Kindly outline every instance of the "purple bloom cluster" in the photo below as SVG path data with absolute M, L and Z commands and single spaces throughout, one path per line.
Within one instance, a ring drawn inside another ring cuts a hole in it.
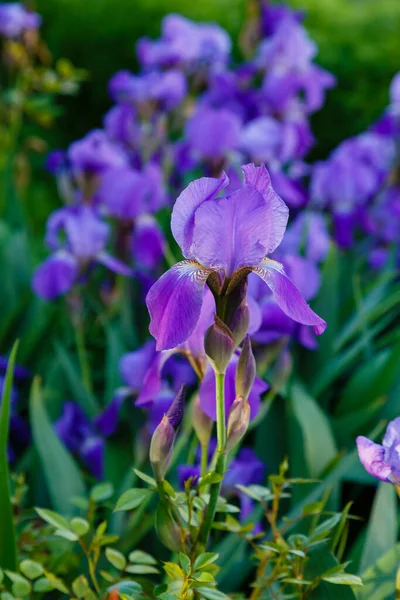
M 41 22 L 41 17 L 36 13 L 28 11 L 21 3 L 15 2 L 9 3 L 0 3 L 0 36 L 7 38 L 19 38 L 25 31 L 39 29 Z

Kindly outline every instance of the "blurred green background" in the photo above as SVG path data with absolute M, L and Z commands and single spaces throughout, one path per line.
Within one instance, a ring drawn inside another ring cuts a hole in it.
M 227 29 L 236 42 L 247 12 L 247 0 L 203 0 L 196 2 L 184 0 L 80 0 L 36 0 L 36 8 L 44 17 L 43 35 L 56 58 L 63 56 L 70 58 L 77 67 L 89 70 L 90 78 L 77 97 L 63 101 L 65 113 L 57 128 L 53 142 L 64 147 L 74 138 L 84 135 L 88 129 L 101 125 L 103 115 L 110 105 L 107 93 L 107 81 L 116 70 L 124 68 L 136 69 L 135 42 L 142 35 L 159 36 L 161 17 L 170 12 L 179 12 L 196 20 L 215 20 Z M 393 75 L 400 67 L 400 0 L 291 0 L 290 5 L 305 9 L 306 15 L 305 22 L 311 36 L 320 47 L 318 62 L 337 76 L 338 84 L 335 90 L 330 92 L 325 108 L 313 117 L 313 126 L 318 143 L 312 158 L 322 157 L 344 138 L 361 131 L 377 118 L 388 102 L 388 86 Z

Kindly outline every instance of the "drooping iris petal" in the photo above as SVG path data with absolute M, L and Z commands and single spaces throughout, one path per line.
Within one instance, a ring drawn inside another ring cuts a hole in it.
M 199 394 L 201 406 L 204 412 L 212 419 L 216 422 L 216 405 L 215 382 L 215 374 L 211 367 L 208 368 L 200 386 Z M 238 357 L 236 354 L 232 359 L 226 370 L 225 383 L 225 405 L 226 419 L 236 396 L 235 380 Z M 251 409 L 250 418 L 253 420 L 259 411 L 261 399 L 261 394 L 268 390 L 268 385 L 258 377 L 256 377 L 253 387 L 249 395 L 248 401 Z
M 224 171 L 220 178 L 210 178 L 204 177 L 194 181 L 189 184 L 178 197 L 174 205 L 171 218 L 171 229 L 174 237 L 181 248 L 183 255 L 187 258 L 191 258 L 190 250 L 193 239 L 194 221 L 195 213 L 199 206 L 211 199 L 222 189 L 228 185 L 229 180 Z
M 312 326 L 315 333 L 320 336 L 325 330 L 327 325 L 325 321 L 318 316 L 308 305 L 303 298 L 298 290 L 285 273 L 281 264 L 275 261 L 266 259 L 252 271 L 262 278 L 271 290 L 278 305 L 283 311 L 286 314 L 294 320 L 302 324 Z
M 242 267 L 255 265 L 259 264 L 267 252 L 267 246 L 269 239 L 269 231 L 266 225 L 270 212 L 268 207 L 262 195 L 254 187 L 246 186 L 226 198 L 218 199 L 200 206 L 195 213 L 195 224 L 192 249 L 195 257 L 201 264 L 214 269 L 222 269 L 228 277 Z
M 69 291 L 75 282 L 78 275 L 78 264 L 75 258 L 70 254 L 64 251 L 60 251 L 45 260 L 36 270 L 33 277 L 32 286 L 35 293 L 42 298 L 46 300 L 52 300 Z
M 198 322 L 203 301 L 204 287 L 209 274 L 209 270 L 196 263 L 189 261 L 182 261 L 171 268 L 152 286 L 147 295 L 146 301 L 151 319 L 149 328 L 150 332 L 155 338 L 157 342 L 157 350 L 164 350 L 174 348 L 188 339 Z
M 389 481 L 389 477 L 391 473 L 391 467 L 384 461 L 385 450 L 382 446 L 375 443 L 363 436 L 359 436 L 356 440 L 359 457 L 360 461 L 367 472 L 376 478 L 383 481 Z
M 151 364 L 144 377 L 142 384 L 140 393 L 135 403 L 136 406 L 147 407 L 153 403 L 160 392 L 162 387 L 162 370 L 165 364 L 175 351 L 171 350 L 169 351 L 157 353 L 154 357 Z
M 128 385 L 134 393 L 138 393 L 142 387 L 145 375 L 156 355 L 155 344 L 153 340 L 148 340 L 142 347 L 135 351 L 125 354 L 121 359 L 119 363 L 119 369 L 122 377 L 126 385 Z
M 266 241 L 266 254 L 272 253 L 282 241 L 285 232 L 289 214 L 288 208 L 284 202 L 275 192 L 272 187 L 270 177 L 264 165 L 257 167 L 251 163 L 242 167 L 245 184 L 250 185 L 258 190 L 262 195 L 268 208 L 268 216 L 263 224 L 268 233 L 268 237 Z

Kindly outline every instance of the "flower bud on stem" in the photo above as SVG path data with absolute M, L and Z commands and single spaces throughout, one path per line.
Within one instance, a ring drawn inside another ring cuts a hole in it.
M 234 349 L 234 342 L 232 334 L 229 328 L 216 314 L 214 318 L 215 321 L 213 325 L 209 327 L 205 335 L 204 344 L 205 350 L 209 360 L 216 374 L 224 374 L 231 359 Z

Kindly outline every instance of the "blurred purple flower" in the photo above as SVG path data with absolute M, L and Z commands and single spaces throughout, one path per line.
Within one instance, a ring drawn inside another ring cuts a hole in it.
M 206 106 L 200 106 L 191 118 L 187 121 L 185 129 L 185 139 L 192 150 L 202 158 L 209 159 L 215 159 L 222 158 L 229 152 L 233 150 L 238 146 L 240 138 L 241 122 L 240 118 L 234 113 L 226 109 L 213 109 Z
M 90 132 L 83 138 L 71 144 L 68 151 L 68 157 L 74 172 L 78 175 L 82 173 L 97 174 L 105 171 L 106 169 L 126 166 L 128 162 L 126 155 L 120 147 L 110 140 L 105 131 L 97 129 Z
M 100 263 L 115 272 L 127 276 L 131 276 L 131 270 L 125 265 L 105 252 L 106 241 L 109 234 L 109 226 L 99 218 L 90 207 L 83 205 L 73 209 L 63 209 L 57 213 L 57 221 L 52 223 L 55 229 L 50 237 L 53 245 L 58 244 L 58 250 L 35 269 L 32 285 L 35 293 L 46 300 L 52 300 L 65 293 L 78 281 L 79 275 L 94 263 Z M 58 241 L 57 235 L 62 228 L 66 236 L 64 241 Z
M 229 183 L 225 173 L 220 179 L 202 178 L 191 183 L 181 194 L 175 204 L 172 215 L 171 226 L 173 234 L 187 260 L 177 264 L 161 277 L 150 290 L 146 299 L 151 318 L 150 331 L 157 341 L 157 348 L 161 350 L 175 347 L 187 340 L 195 328 L 199 318 L 203 301 L 205 283 L 211 273 L 216 273 L 221 281 L 232 279 L 237 271 L 244 268 L 251 270 L 264 280 L 271 290 L 278 304 L 286 314 L 295 320 L 306 325 L 312 325 L 318 335 L 326 329 L 326 323 L 311 310 L 285 273 L 282 265 L 265 257 L 278 247 L 285 232 L 288 216 L 288 209 L 272 188 L 269 176 L 264 166 L 257 167 L 251 164 L 243 167 L 244 186 L 226 198 L 216 196 Z
M 205 375 L 200 384 L 199 394 L 201 406 L 204 412 L 212 419 L 216 422 L 216 407 L 215 384 L 215 374 L 212 368 L 209 366 L 206 371 Z M 235 354 L 232 358 L 226 370 L 225 383 L 225 406 L 226 416 L 228 416 L 229 410 L 233 403 L 236 397 L 236 392 L 235 379 L 237 366 L 239 357 Z M 269 388 L 268 384 L 263 381 L 258 377 L 256 377 L 253 387 L 249 395 L 248 401 L 251 409 L 250 418 L 254 419 L 259 411 L 261 403 L 261 395 Z
M 39 28 L 41 23 L 41 17 L 36 13 L 28 11 L 21 3 L 15 2 L 11 2 L 9 3 L 0 3 L 0 35 L 1 35 L 7 38 L 15 38 L 20 36 L 24 31 Z
M 360 436 L 356 439 L 359 458 L 366 471 L 374 477 L 380 480 L 400 485 L 400 416 L 389 423 L 381 445 L 375 443 L 363 436 Z
M 153 41 L 148 38 L 141 38 L 137 44 L 137 52 L 140 63 L 145 67 L 153 68 L 162 66 L 183 65 L 190 69 L 198 65 L 211 65 L 226 62 L 231 50 L 231 41 L 227 33 L 218 25 L 193 22 L 178 14 L 170 14 L 162 20 L 162 34 L 159 40 Z
M 171 110 L 180 104 L 186 95 L 187 88 L 185 76 L 182 72 L 176 69 L 158 72 L 153 71 L 139 75 L 135 75 L 127 71 L 120 71 L 113 76 L 109 83 L 109 92 L 114 101 L 122 104 L 131 103 L 139 105 L 149 102 L 157 102 L 162 109 Z
M 129 105 L 122 104 L 112 107 L 104 117 L 104 128 L 110 139 L 116 142 L 132 146 L 139 138 L 141 134 L 140 126 L 136 118 L 136 113 L 133 107 Z

